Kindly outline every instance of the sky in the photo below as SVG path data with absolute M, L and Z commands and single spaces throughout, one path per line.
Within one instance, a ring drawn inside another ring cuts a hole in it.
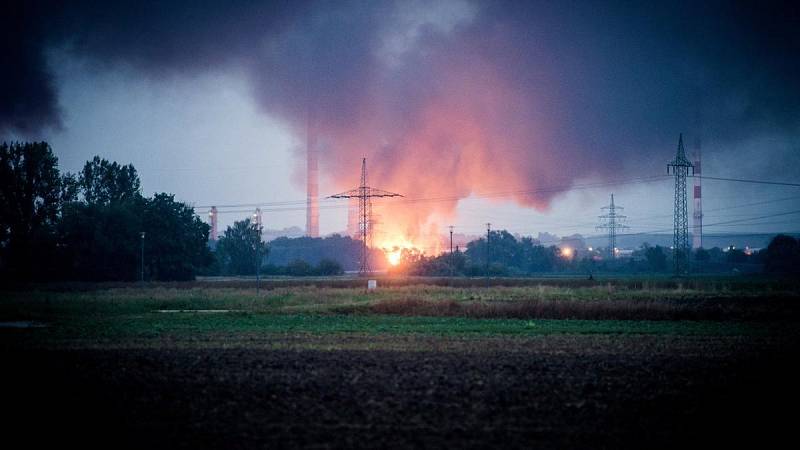
M 662 176 L 683 132 L 690 155 L 700 139 L 705 176 L 798 182 L 800 161 L 800 6 L 795 2 L 669 2 L 641 5 L 636 2 L 525 2 L 435 1 L 306 2 L 302 1 L 164 2 L 74 2 L 68 9 L 57 2 L 14 2 L 0 21 L 0 50 L 12 64 L 0 76 L 0 140 L 47 140 L 59 159 L 61 170 L 76 172 L 94 155 L 137 167 L 145 194 L 166 191 L 195 206 L 203 218 L 209 205 L 224 205 L 221 227 L 248 216 L 251 205 L 262 204 L 266 228 L 305 226 L 305 147 L 308 132 L 317 137 L 320 155 L 320 192 L 323 197 L 358 186 L 360 158 L 367 157 L 370 185 L 405 195 L 404 199 L 375 201 L 382 236 L 428 248 L 449 224 L 464 234 L 481 234 L 488 223 L 521 234 L 596 234 L 597 217 L 613 192 L 627 217 L 631 232 L 671 232 L 672 180 Z M 800 231 L 800 207 L 800 188 L 704 180 L 704 210 L 708 233 Z M 322 234 L 345 230 L 347 204 L 323 200 L 319 223 Z

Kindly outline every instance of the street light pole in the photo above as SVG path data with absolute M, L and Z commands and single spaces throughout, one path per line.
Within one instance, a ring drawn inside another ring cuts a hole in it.
M 487 223 L 487 230 L 486 253 L 486 277 L 487 287 L 489 287 L 489 282 L 490 276 L 489 272 L 490 268 L 490 249 L 491 227 L 491 223 Z
M 141 242 L 141 282 L 144 282 L 144 246 L 146 232 L 140 232 Z
M 451 276 L 453 276 L 455 272 L 455 268 L 454 264 L 455 264 L 454 258 L 453 247 L 453 227 L 454 229 L 453 225 L 449 226 L 450 240 L 450 256 L 451 272 Z
M 253 213 L 255 228 L 256 226 L 257 235 L 255 251 L 256 259 L 255 263 L 256 279 L 256 289 L 257 297 L 260 293 L 260 255 L 261 233 L 261 226 L 259 218 L 259 210 L 254 214 Z

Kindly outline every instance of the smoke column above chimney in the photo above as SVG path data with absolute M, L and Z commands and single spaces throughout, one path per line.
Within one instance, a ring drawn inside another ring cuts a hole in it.
M 307 127 L 307 206 L 306 229 L 306 235 L 310 237 L 319 237 L 319 210 L 318 197 L 319 193 L 318 178 L 318 153 L 316 132 L 314 128 L 312 118 L 309 116 Z

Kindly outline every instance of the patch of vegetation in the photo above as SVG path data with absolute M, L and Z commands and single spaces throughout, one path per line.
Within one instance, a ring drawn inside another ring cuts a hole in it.
M 705 289 L 609 286 L 538 286 L 478 288 L 459 288 L 424 285 L 383 288 L 376 292 L 350 288 L 284 287 L 256 292 L 250 289 L 206 288 L 133 287 L 69 292 L 48 291 L 6 292 L 0 304 L 0 321 L 29 320 L 49 324 L 47 328 L 24 331 L 26 336 L 43 341 L 79 340 L 160 339 L 171 336 L 192 339 L 221 335 L 240 335 L 278 336 L 332 334 L 458 336 L 536 336 L 553 334 L 719 336 L 766 335 L 779 323 L 794 323 L 800 303 L 794 290 L 781 291 L 732 289 L 726 285 Z M 198 312 L 201 310 L 225 310 L 231 312 Z M 195 312 L 158 312 L 162 310 Z
M 156 312 L 143 315 L 75 318 L 54 322 L 51 327 L 29 331 L 44 339 L 101 339 L 160 338 L 164 336 L 180 336 L 198 338 L 209 335 L 247 333 L 266 335 L 341 334 L 414 334 L 448 336 L 470 335 L 481 336 L 530 336 L 560 334 L 585 334 L 713 336 L 766 335 L 770 329 L 762 324 L 734 322 L 688 321 L 553 320 L 487 319 L 476 319 L 457 317 L 416 317 L 373 315 L 286 315 L 239 313 L 183 313 L 165 314 Z

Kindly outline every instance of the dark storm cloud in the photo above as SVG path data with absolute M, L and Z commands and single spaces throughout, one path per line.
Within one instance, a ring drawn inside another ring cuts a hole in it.
M 511 70 L 521 90 L 545 81 L 558 91 L 558 112 L 579 123 L 595 123 L 586 116 L 601 115 L 611 122 L 641 123 L 654 110 L 669 122 L 696 121 L 696 117 L 722 114 L 745 123 L 732 123 L 730 129 L 743 130 L 762 124 L 796 127 L 800 100 L 799 66 L 800 38 L 800 7 L 797 2 L 690 2 L 683 4 L 558 2 L 480 3 L 476 19 L 454 36 L 465 44 L 448 48 L 491 59 Z M 204 2 L 189 1 L 55 2 L 11 2 L 2 18 L 2 52 L 7 66 L 2 72 L 0 125 L 27 131 L 58 121 L 57 96 L 51 80 L 58 69 L 46 66 L 45 50 L 64 46 L 101 64 L 128 63 L 152 73 L 201 70 L 228 64 L 243 64 L 266 71 L 255 75 L 271 82 L 255 87 L 269 96 L 279 92 L 297 103 L 300 97 L 357 96 L 369 77 L 375 77 L 375 54 L 385 27 L 394 25 L 383 16 L 394 14 L 394 5 L 384 2 Z M 341 113 L 348 113 L 343 98 L 331 100 L 345 106 Z M 658 119 L 646 128 L 661 127 Z M 704 117 L 712 128 L 715 118 Z
M 301 1 L 279 1 L 265 2 L 241 1 L 219 2 L 184 1 L 130 1 L 110 2 L 88 1 L 11 1 L 0 16 L 0 50 L 5 64 L 0 77 L 0 129 L 30 133 L 60 123 L 58 101 L 53 82 L 60 69 L 49 65 L 46 59 L 48 50 L 60 50 L 87 60 L 100 70 L 122 64 L 141 69 L 147 76 L 161 76 L 176 73 L 193 73 L 236 63 L 250 52 L 261 37 L 278 33 L 297 19 L 297 15 L 305 14 L 308 3 Z

